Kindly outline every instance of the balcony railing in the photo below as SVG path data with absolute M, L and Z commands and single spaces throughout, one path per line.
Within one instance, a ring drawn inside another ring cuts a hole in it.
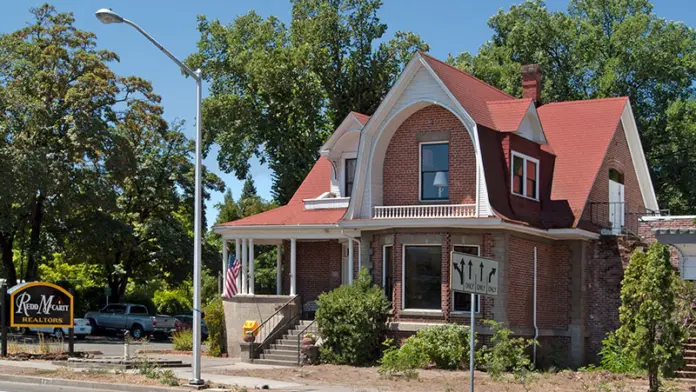
M 669 215 L 669 210 L 654 211 L 643 208 L 633 208 L 626 202 L 590 202 L 590 208 L 591 222 L 598 231 L 604 235 L 617 235 L 628 234 L 637 236 L 639 232 L 639 225 L 640 219 L 646 216 Z
M 440 218 L 476 218 L 476 204 L 444 204 L 442 205 L 418 205 L 396 206 L 374 206 L 373 219 L 417 219 Z

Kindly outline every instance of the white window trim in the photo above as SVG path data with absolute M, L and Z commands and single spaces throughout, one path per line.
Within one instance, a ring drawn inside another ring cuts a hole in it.
M 539 185 L 540 181 L 539 174 L 539 160 L 535 158 L 529 156 L 515 151 L 512 151 L 510 163 L 510 188 L 513 195 L 522 197 L 531 200 L 539 201 Z M 526 196 L 527 180 L 527 166 L 526 161 L 530 161 L 535 163 L 536 173 L 535 192 L 536 198 Z M 523 159 L 523 173 L 522 190 L 522 194 L 516 193 L 514 190 L 514 157 L 518 157 Z
M 345 173 L 346 169 L 346 159 L 357 159 L 357 152 L 345 152 L 341 154 L 341 166 L 339 169 L 339 189 L 341 197 L 346 197 L 345 181 L 346 179 Z M 353 183 L 354 187 L 355 187 L 355 182 Z M 356 179 L 354 176 L 354 181 Z M 357 170 L 357 164 L 356 167 Z
M 470 311 L 460 311 L 454 310 L 454 292 L 452 292 L 452 297 L 451 301 L 452 307 L 449 314 L 458 315 L 465 315 L 470 314 Z M 452 244 L 452 251 L 454 251 L 454 248 L 458 246 L 467 247 L 474 247 L 478 249 L 477 256 L 480 257 L 481 251 L 481 246 L 472 244 Z M 475 314 L 481 314 L 481 296 L 477 294 L 476 296 L 478 304 L 477 305 L 478 311 L 475 311 Z
M 393 256 L 393 247 L 392 243 L 387 245 L 383 245 L 382 248 L 382 288 L 384 288 L 386 284 L 386 248 L 391 246 L 392 250 L 392 258 Z
M 402 244 L 402 267 L 401 272 L 402 277 L 401 294 L 401 310 L 408 312 L 430 313 L 437 314 L 442 314 L 442 309 L 432 309 L 410 308 L 405 308 L 405 274 L 406 276 L 405 267 L 405 248 L 408 246 L 423 246 L 440 247 L 442 250 L 442 244 L 428 243 L 410 243 L 408 244 Z
M 448 189 L 449 187 L 449 174 L 450 170 L 449 157 L 449 140 L 443 140 L 441 141 L 436 141 L 420 142 L 418 146 L 419 155 L 418 166 L 418 183 L 419 181 L 418 198 L 419 202 L 445 203 L 450 201 L 450 198 L 444 199 L 423 199 L 422 196 L 422 146 L 430 144 L 448 144 Z

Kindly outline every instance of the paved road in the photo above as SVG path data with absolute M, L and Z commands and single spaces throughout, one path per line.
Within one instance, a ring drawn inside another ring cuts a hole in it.
M 88 336 L 85 340 L 75 340 L 75 351 L 100 351 L 106 356 L 122 356 L 124 351 L 123 348 L 123 338 L 115 336 Z M 137 349 L 156 350 L 170 350 L 173 348 L 170 341 L 150 341 L 146 343 L 135 343 L 131 345 L 131 353 L 135 353 Z M 16 335 L 10 336 L 10 340 L 15 340 L 21 344 L 34 345 L 38 344 L 37 336 L 29 335 Z M 67 350 L 67 340 L 64 343 Z
M 47 388 L 52 392 L 85 392 L 92 391 L 113 392 L 113 390 L 78 388 L 70 386 L 64 386 L 31 384 L 2 381 L 0 379 L 0 392 L 46 392 Z

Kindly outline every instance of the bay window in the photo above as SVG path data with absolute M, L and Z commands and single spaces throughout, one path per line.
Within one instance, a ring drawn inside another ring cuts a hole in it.
M 442 247 L 439 245 L 404 245 L 403 268 L 403 309 L 441 310 L 442 265 Z

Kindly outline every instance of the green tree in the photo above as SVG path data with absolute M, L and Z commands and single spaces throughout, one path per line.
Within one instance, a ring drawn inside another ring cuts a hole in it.
M 149 85 L 137 77 L 118 77 L 108 68 L 108 63 L 119 59 L 114 53 L 96 48 L 95 34 L 75 29 L 73 14 L 57 12 L 50 4 L 31 10 L 34 20 L 32 24 L 12 33 L 0 35 L 0 172 L 4 173 L 0 189 L 0 248 L 5 276 L 12 285 L 17 277 L 13 257 L 13 249 L 19 240 L 23 245 L 22 254 L 26 257 L 25 279 L 34 280 L 37 276 L 37 267 L 43 255 L 50 255 L 47 229 L 61 229 L 63 216 L 70 211 L 76 186 L 93 172 L 92 163 L 100 160 L 100 153 L 107 144 L 109 129 L 117 119 L 112 105 L 139 96 L 146 100 L 153 99 Z
M 696 141 L 687 108 L 683 105 L 673 106 L 678 101 L 687 102 L 695 98 L 693 81 L 696 76 L 696 30 L 682 23 L 665 20 L 654 14 L 652 4 L 647 0 L 571 0 L 567 12 L 550 12 L 542 0 L 534 0 L 510 7 L 507 11 L 501 10 L 488 21 L 494 35 L 475 56 L 464 53 L 448 58 L 450 63 L 516 96 L 521 96 L 520 65 L 540 63 L 544 73 L 542 96 L 544 102 L 623 96 L 630 98 L 661 206 L 671 208 L 673 212 L 682 213 L 696 203 L 696 180 L 685 168 L 694 166 L 696 162 L 687 147 Z M 671 133 L 678 129 L 676 137 Z
M 201 36 L 198 45 L 199 51 L 186 59 L 189 65 L 203 69 L 205 78 L 210 82 L 210 96 L 203 101 L 205 143 L 217 142 L 221 147 L 218 157 L 220 167 L 227 172 L 233 172 L 240 180 L 246 178 L 252 157 L 256 157 L 273 171 L 272 197 L 280 204 L 287 203 L 318 157 L 318 150 L 330 133 L 351 109 L 371 114 L 396 78 L 401 68 L 415 50 L 428 48 L 417 35 L 398 32 L 392 40 L 378 44 L 387 28 L 376 15 L 382 2 L 371 0 L 298 0 L 293 2 L 293 18 L 289 28 L 274 16 L 264 19 L 253 11 L 238 17 L 229 26 L 200 17 L 198 26 Z
M 640 366 L 648 370 L 650 391 L 658 391 L 660 383 L 658 378 L 661 371 L 665 374 L 671 374 L 680 364 L 682 344 L 686 336 L 686 332 L 678 317 L 679 313 L 675 294 L 680 283 L 679 278 L 671 264 L 669 249 L 663 245 L 656 243 L 648 248 L 647 253 L 637 249 L 633 254 L 622 280 L 620 316 L 621 327 L 617 331 L 617 335 L 630 356 L 636 358 Z
M 245 181 L 243 185 L 242 192 L 240 197 L 243 201 L 243 199 L 252 198 L 257 198 L 258 196 L 256 187 L 253 179 L 250 174 L 248 174 Z

